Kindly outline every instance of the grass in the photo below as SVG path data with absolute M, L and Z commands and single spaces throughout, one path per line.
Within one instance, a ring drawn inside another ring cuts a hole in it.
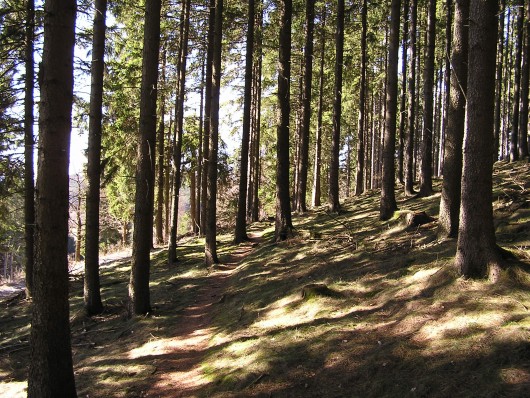
M 530 169 L 527 163 L 514 165 L 496 164 L 493 202 L 498 243 L 518 256 L 496 284 L 459 278 L 452 264 L 456 246 L 453 240 L 437 240 L 436 222 L 412 229 L 402 224 L 402 213 L 424 211 L 435 217 L 438 212 L 439 194 L 422 200 L 398 196 L 400 210 L 390 222 L 378 221 L 378 192 L 346 200 L 340 215 L 329 215 L 323 207 L 294 218 L 297 236 L 285 242 L 272 243 L 272 223 L 257 223 L 250 230 L 261 239 L 225 280 L 218 271 L 202 268 L 202 239 L 192 239 L 179 246 L 179 264 L 167 266 L 164 251 L 154 252 L 151 278 L 153 314 L 129 320 L 124 307 L 129 269 L 128 261 L 103 269 L 102 279 L 106 310 L 100 317 L 87 318 L 82 311 L 82 281 L 73 280 L 71 307 L 74 363 L 79 396 L 102 397 L 269 397 L 524 397 L 530 388 Z M 24 396 L 28 351 L 29 305 L 20 298 L 2 302 L 0 329 L 0 391 L 9 391 L 9 396 Z M 190 310 L 206 299 L 210 300 L 199 315 L 207 314 L 207 322 L 194 330 L 185 329 Z M 243 247 L 231 244 L 231 235 L 220 236 L 220 260 L 227 262 Z

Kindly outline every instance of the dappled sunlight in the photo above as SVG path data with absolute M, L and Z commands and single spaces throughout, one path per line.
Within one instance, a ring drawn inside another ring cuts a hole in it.
M 27 395 L 27 381 L 11 381 L 7 380 L 5 382 L 0 380 L 0 394 L 5 397 L 14 398 L 25 398 Z
M 315 299 L 304 301 L 300 304 L 300 296 L 294 295 L 294 294 L 277 301 L 272 304 L 266 312 L 260 316 L 259 320 L 251 326 L 266 329 L 270 329 L 296 325 L 310 321 L 316 318 L 325 308 L 320 302 L 321 301 Z

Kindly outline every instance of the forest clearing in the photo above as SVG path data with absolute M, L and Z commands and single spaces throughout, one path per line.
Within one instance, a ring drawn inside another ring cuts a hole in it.
M 526 397 L 530 386 L 530 167 L 528 163 L 496 164 L 493 195 L 498 243 L 523 261 L 513 261 L 498 283 L 459 278 L 453 262 L 457 243 L 452 239 L 437 240 L 437 222 L 407 228 L 404 215 L 423 211 L 437 218 L 440 194 L 421 199 L 398 197 L 399 213 L 389 222 L 378 221 L 377 191 L 346 200 L 341 214 L 329 214 L 323 206 L 293 219 L 296 237 L 275 244 L 271 222 L 257 222 L 250 227 L 251 242 L 233 245 L 231 234 L 222 233 L 219 238 L 220 265 L 204 268 L 202 239 L 188 238 L 179 243 L 179 262 L 169 266 L 161 249 L 153 250 L 151 283 L 153 311 L 143 317 L 129 318 L 126 306 L 130 259 L 117 261 L 100 270 L 105 309 L 101 315 L 88 317 L 83 309 L 82 282 L 77 276 L 70 279 L 72 346 L 77 389 L 80 397 L 491 397 Z M 29 304 L 21 294 L 1 301 L 0 336 L 0 389 L 6 397 L 24 397 L 29 353 Z

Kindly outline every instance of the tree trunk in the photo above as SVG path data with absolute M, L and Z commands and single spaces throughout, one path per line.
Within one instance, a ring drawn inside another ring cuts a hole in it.
M 25 257 L 25 268 L 26 298 L 31 298 L 33 291 L 34 250 L 35 238 L 35 198 L 34 175 L 34 147 L 35 143 L 34 136 L 34 82 L 35 78 L 34 65 L 35 18 L 35 9 L 34 0 L 26 0 L 26 19 L 25 34 L 26 38 L 25 57 L 25 88 L 24 111 L 24 143 L 25 147 L 24 156 L 24 221 Z
M 71 0 L 46 0 L 44 6 L 44 39 L 42 61 L 40 73 L 41 96 L 39 118 L 39 144 L 37 189 L 36 238 L 32 321 L 31 325 L 28 394 L 29 398 L 76 397 L 76 391 L 72 359 L 69 314 L 67 241 L 68 237 L 69 183 L 68 171 L 73 93 L 73 65 L 76 7 L 76 2 Z
M 450 61 L 452 44 L 452 30 L 453 8 L 453 0 L 446 0 L 446 19 L 447 17 L 446 26 L 446 45 L 444 57 L 445 61 L 444 87 L 444 99 L 442 123 L 440 136 L 439 175 L 443 174 L 443 168 L 444 166 L 443 161 L 445 154 L 445 138 L 447 131 L 447 124 L 448 112 L 450 97 L 449 90 L 450 92 L 451 65 Z
M 428 5 L 428 18 L 426 50 L 425 56 L 424 73 L 424 107 L 422 145 L 421 144 L 420 183 L 419 196 L 424 197 L 432 195 L 434 192 L 432 186 L 432 179 L 433 169 L 432 165 L 433 151 L 433 124 L 434 102 L 433 89 L 434 89 L 435 57 L 436 19 L 436 0 L 429 0 Z
M 150 265 L 150 253 L 153 243 L 154 177 L 153 156 L 156 146 L 156 110 L 158 70 L 160 35 L 160 20 L 161 0 L 153 0 L 146 3 L 142 63 L 142 78 L 140 100 L 140 127 L 138 141 L 138 153 L 136 173 L 136 185 L 133 242 L 130 280 L 129 287 L 129 302 L 131 314 L 146 314 L 151 310 L 149 285 Z
M 161 82 L 163 86 L 161 91 L 160 106 L 160 120 L 158 132 L 158 155 L 157 182 L 157 207 L 155 219 L 156 241 L 159 245 L 164 243 L 163 221 L 164 201 L 164 182 L 165 154 L 165 121 L 165 105 L 166 97 L 165 93 L 166 89 L 166 51 L 165 48 L 162 52 Z
M 505 7 L 505 0 L 500 0 L 500 8 L 498 20 L 498 34 L 497 41 L 498 45 L 497 58 L 496 81 L 495 107 L 494 112 L 494 152 L 493 156 L 495 161 L 502 158 L 501 139 L 502 136 L 501 131 L 501 123 L 502 119 L 501 115 L 502 103 L 503 79 L 504 53 L 504 23 L 505 17 L 504 13 Z
M 205 73 L 205 60 L 203 56 L 201 71 L 200 99 L 199 130 L 198 156 L 197 161 L 197 180 L 196 187 L 197 191 L 196 198 L 196 222 L 194 226 L 194 233 L 199 235 L 201 232 L 201 221 L 202 213 L 201 215 L 202 201 L 202 181 L 204 177 L 203 172 L 203 151 L 204 129 L 204 95 Z
M 408 110 L 408 129 L 405 138 L 404 161 L 404 188 L 406 196 L 415 194 L 414 187 L 414 145 L 416 114 L 416 51 L 417 13 L 417 0 L 410 0 L 409 42 L 408 57 L 410 64 L 408 78 L 408 95 L 409 99 Z
M 247 206 L 247 191 L 250 135 L 251 119 L 251 110 L 252 94 L 254 42 L 255 4 L 254 0 L 249 0 L 248 10 L 246 48 L 245 83 L 242 135 L 240 170 L 239 193 L 235 232 L 235 243 L 240 243 L 249 239 L 246 232 Z
M 206 70 L 205 95 L 204 120 L 203 156 L 203 166 L 201 186 L 201 220 L 200 235 L 204 235 L 207 227 L 208 207 L 208 187 L 210 160 L 209 152 L 211 131 L 212 81 L 213 58 L 214 44 L 215 15 L 216 9 L 216 0 L 210 0 L 209 4 L 210 6 L 209 15 L 207 41 Z
M 363 193 L 364 189 L 364 172 L 365 150 L 364 138 L 365 130 L 366 88 L 367 49 L 366 48 L 367 24 L 367 0 L 363 0 L 362 6 L 361 19 L 362 30 L 361 31 L 361 71 L 359 93 L 359 106 L 358 129 L 357 152 L 356 182 L 355 195 L 357 196 Z
M 170 265 L 177 261 L 177 252 L 176 254 L 177 242 L 178 214 L 181 179 L 181 166 L 184 112 L 185 88 L 188 48 L 188 40 L 190 8 L 190 0 L 186 0 L 183 6 L 181 21 L 179 53 L 179 58 L 177 70 L 178 76 L 178 93 L 175 106 L 175 129 L 173 153 L 173 165 L 174 167 L 172 217 L 170 233 L 170 241 L 168 249 L 168 261 Z
M 219 105 L 221 77 L 222 30 L 223 12 L 223 0 L 215 0 L 215 19 L 213 41 L 213 48 L 211 84 L 212 89 L 210 118 L 211 128 L 210 134 L 209 157 L 207 197 L 207 214 L 205 237 L 205 265 L 210 266 L 219 262 L 217 255 L 217 245 L 216 241 L 217 233 L 216 229 L 217 213 L 216 201 L 217 197 L 217 173 L 219 128 Z
M 292 0 L 281 0 L 278 5 L 280 9 L 279 53 L 278 74 L 278 105 L 279 112 L 278 116 L 277 139 L 276 195 L 275 241 L 286 240 L 292 229 L 291 210 L 289 194 L 289 127 L 290 105 L 290 75 L 291 41 L 292 5 Z
M 325 48 L 326 8 L 324 3 L 322 13 L 322 22 L 320 42 L 320 61 L 319 84 L 319 96 L 317 118 L 317 128 L 315 142 L 314 175 L 313 178 L 312 206 L 321 206 L 321 162 L 323 123 L 323 96 L 324 84 Z
M 455 262 L 461 274 L 465 277 L 481 278 L 488 276 L 496 281 L 501 264 L 500 251 L 496 244 L 493 221 L 492 196 L 492 179 L 493 161 L 491 156 L 493 149 L 493 120 L 495 85 L 496 40 L 497 34 L 496 14 L 498 10 L 498 2 L 494 0 L 471 0 L 470 5 L 469 44 L 466 129 L 464 148 L 461 203 L 459 232 Z
M 380 207 L 380 219 L 384 221 L 390 219 L 397 208 L 395 197 L 395 167 L 394 162 L 396 123 L 397 99 L 398 62 L 399 40 L 400 12 L 401 0 L 392 0 L 389 42 L 387 78 L 386 83 L 386 110 L 384 140 L 383 156 L 382 163 L 383 168 L 382 173 L 382 185 Z
M 530 63 L 529 65 L 530 51 L 530 1 L 526 1 L 526 18 L 524 28 L 525 29 L 523 54 L 521 70 L 521 119 L 519 129 L 519 158 L 526 158 L 529 156 L 528 143 L 528 121 L 529 99 L 528 97 L 529 93 L 529 81 Z
M 328 206 L 329 211 L 336 213 L 340 211 L 339 192 L 339 162 L 340 144 L 341 122 L 342 98 L 343 51 L 344 45 L 344 21 L 345 17 L 344 12 L 344 0 L 338 0 L 337 5 L 336 47 L 335 70 L 334 102 L 333 117 L 333 130 L 331 152 L 331 157 L 329 175 L 329 183 Z
M 301 141 L 299 159 L 297 198 L 296 203 L 298 212 L 303 213 L 307 211 L 306 199 L 307 193 L 307 174 L 309 163 L 309 149 L 310 129 L 311 107 L 311 93 L 313 69 L 313 46 L 314 28 L 315 0 L 306 0 L 306 29 L 304 59 L 303 92 L 302 97 L 302 113 L 300 133 Z
M 523 29 L 524 11 L 523 0 L 517 0 L 515 5 L 517 14 L 516 19 L 516 43 L 515 54 L 514 77 L 514 88 L 513 107 L 510 137 L 510 161 L 512 162 L 519 159 L 518 141 L 519 135 L 519 123 L 520 91 L 521 87 L 520 83 L 521 77 L 521 65 L 523 36 Z
M 402 92 L 400 102 L 400 116 L 399 135 L 398 158 L 398 180 L 400 183 L 404 183 L 403 165 L 404 159 L 404 146 L 405 136 L 406 120 L 407 116 L 406 111 L 406 99 L 407 93 L 406 89 L 407 85 L 407 54 L 408 40 L 407 40 L 409 20 L 409 0 L 404 0 L 403 10 L 404 16 L 403 30 L 402 47 Z
M 261 79 L 262 75 L 263 43 L 263 5 L 261 2 L 258 16 L 257 27 L 258 27 L 256 48 L 257 58 L 255 78 L 256 87 L 255 94 L 255 106 L 254 149 L 254 160 L 252 193 L 251 214 L 251 220 L 255 222 L 259 220 L 259 191 L 261 171 L 260 152 L 261 128 L 261 100 L 262 86 Z
M 86 202 L 86 231 L 85 254 L 84 301 L 86 311 L 89 315 L 98 314 L 103 310 L 100 291 L 99 264 L 99 219 L 101 164 L 102 114 L 105 39 L 107 0 L 97 0 L 95 6 L 94 20 L 93 24 L 94 28 L 91 71 L 91 89 L 88 149 L 87 157 L 88 161 L 87 170 L 88 186 Z
M 449 106 L 447 110 L 447 128 L 445 142 L 445 151 L 443 179 L 439 218 L 439 234 L 444 237 L 456 238 L 458 233 L 461 189 L 462 161 L 462 149 L 465 125 L 467 78 L 468 40 L 469 18 L 469 0 L 455 0 L 455 12 L 451 63 L 453 70 L 451 74 L 450 99 Z

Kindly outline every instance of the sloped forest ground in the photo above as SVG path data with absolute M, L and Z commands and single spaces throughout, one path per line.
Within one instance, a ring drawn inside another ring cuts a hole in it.
M 180 243 L 178 264 L 169 267 L 161 250 L 153 252 L 151 283 L 153 312 L 145 317 L 129 318 L 125 306 L 130 260 L 118 260 L 102 268 L 102 293 L 105 303 L 105 313 L 89 319 L 82 310 L 82 279 L 72 276 L 71 316 L 73 356 L 79 397 L 524 397 L 530 390 L 530 165 L 521 163 L 514 165 L 496 164 L 494 198 L 497 243 L 517 255 L 497 283 L 459 279 L 452 265 L 456 247 L 454 240 L 437 240 L 436 221 L 417 227 L 405 226 L 406 214 L 421 211 L 437 217 L 440 194 L 424 199 L 399 197 L 399 211 L 391 222 L 378 222 L 378 192 L 373 192 L 345 201 L 341 214 L 328 214 L 323 207 L 294 218 L 295 237 L 282 243 L 272 243 L 273 227 L 270 223 L 256 223 L 250 229 L 252 241 L 238 246 L 231 244 L 231 234 L 220 236 L 219 254 L 223 264 L 210 269 L 203 268 L 203 241 L 196 238 Z M 29 305 L 20 295 L 0 300 L 0 396 L 25 396 L 29 348 Z

